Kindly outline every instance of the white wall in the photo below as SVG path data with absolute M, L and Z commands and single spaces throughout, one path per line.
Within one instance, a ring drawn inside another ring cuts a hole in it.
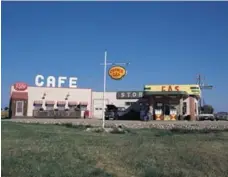
M 56 88 L 38 87 L 28 87 L 28 109 L 27 116 L 32 116 L 33 110 L 33 104 L 35 100 L 42 100 L 44 93 L 46 93 L 45 100 L 44 98 L 43 108 L 46 109 L 45 102 L 46 100 L 51 101 L 55 101 L 55 103 L 54 107 L 57 108 L 57 101 L 67 101 L 75 101 L 79 103 L 80 102 L 87 102 L 88 104 L 87 108 L 91 113 L 91 105 L 92 93 L 91 89 L 87 89 L 71 88 Z M 68 100 L 65 100 L 67 94 L 69 94 Z M 68 107 L 66 103 L 66 108 Z
M 92 108 L 93 116 L 96 118 L 102 118 L 102 114 L 103 104 L 93 104 L 94 103 L 103 103 L 103 92 L 92 92 L 92 105 L 93 105 Z M 118 107 L 122 107 L 127 108 L 130 107 L 126 105 L 125 102 L 135 102 L 138 100 L 136 99 L 116 99 L 116 93 L 118 92 L 106 92 L 105 96 L 106 100 L 106 103 L 109 104 L 113 104 Z M 99 106 L 100 110 L 96 110 L 96 108 L 98 108 Z M 96 101 L 99 100 L 101 101 Z

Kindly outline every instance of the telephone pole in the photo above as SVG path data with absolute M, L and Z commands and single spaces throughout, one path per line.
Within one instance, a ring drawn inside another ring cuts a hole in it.
M 202 77 L 200 73 L 197 77 L 197 81 L 196 84 L 199 85 L 201 92 L 201 96 L 199 102 L 200 109 L 200 113 L 201 113 L 202 101 L 204 104 L 203 94 L 203 90 L 210 90 L 214 87 L 212 85 L 208 85 L 207 83 L 206 86 L 204 82 L 205 80 L 205 76 L 204 79 Z

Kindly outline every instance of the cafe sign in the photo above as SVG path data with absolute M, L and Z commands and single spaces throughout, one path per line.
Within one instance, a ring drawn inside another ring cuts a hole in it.
M 35 85 L 39 87 L 44 87 L 42 86 L 51 87 L 64 87 L 73 88 L 77 88 L 77 79 L 78 81 L 77 77 L 71 77 L 61 76 L 57 77 L 57 78 L 53 76 L 49 76 L 45 78 L 43 75 L 37 75 L 35 78 Z
M 124 67 L 120 66 L 114 66 L 110 68 L 108 72 L 109 75 L 112 79 L 117 80 L 121 80 L 126 74 L 126 69 Z

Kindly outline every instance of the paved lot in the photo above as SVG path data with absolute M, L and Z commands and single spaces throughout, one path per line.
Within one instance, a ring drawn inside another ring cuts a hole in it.
M 124 125 L 125 127 L 134 128 L 159 128 L 166 129 L 177 128 L 198 129 L 206 128 L 211 129 L 228 129 L 228 121 L 151 121 L 147 122 L 137 121 L 130 121 L 122 120 L 124 121 L 117 120 L 119 121 L 113 120 L 106 120 L 105 122 L 106 126 L 119 125 Z M 18 119 L 14 119 L 2 120 L 5 121 L 19 122 L 28 123 L 35 123 L 52 124 L 71 123 L 77 125 L 81 124 L 84 125 L 101 126 L 102 124 L 102 120 L 96 119 L 41 119 L 29 118 L 31 119 L 25 118 L 27 119 L 21 118 L 16 118 Z

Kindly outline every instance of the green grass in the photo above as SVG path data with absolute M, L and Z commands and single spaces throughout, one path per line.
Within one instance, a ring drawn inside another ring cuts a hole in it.
M 2 176 L 7 177 L 90 177 L 112 177 L 110 176 L 127 177 L 224 177 L 228 176 L 228 131 L 207 132 L 194 132 L 189 133 L 178 131 L 170 131 L 150 129 L 132 130 L 126 134 L 118 134 L 96 133 L 84 132 L 84 127 L 67 125 L 62 126 L 52 125 L 27 124 L 7 122 L 2 122 Z

